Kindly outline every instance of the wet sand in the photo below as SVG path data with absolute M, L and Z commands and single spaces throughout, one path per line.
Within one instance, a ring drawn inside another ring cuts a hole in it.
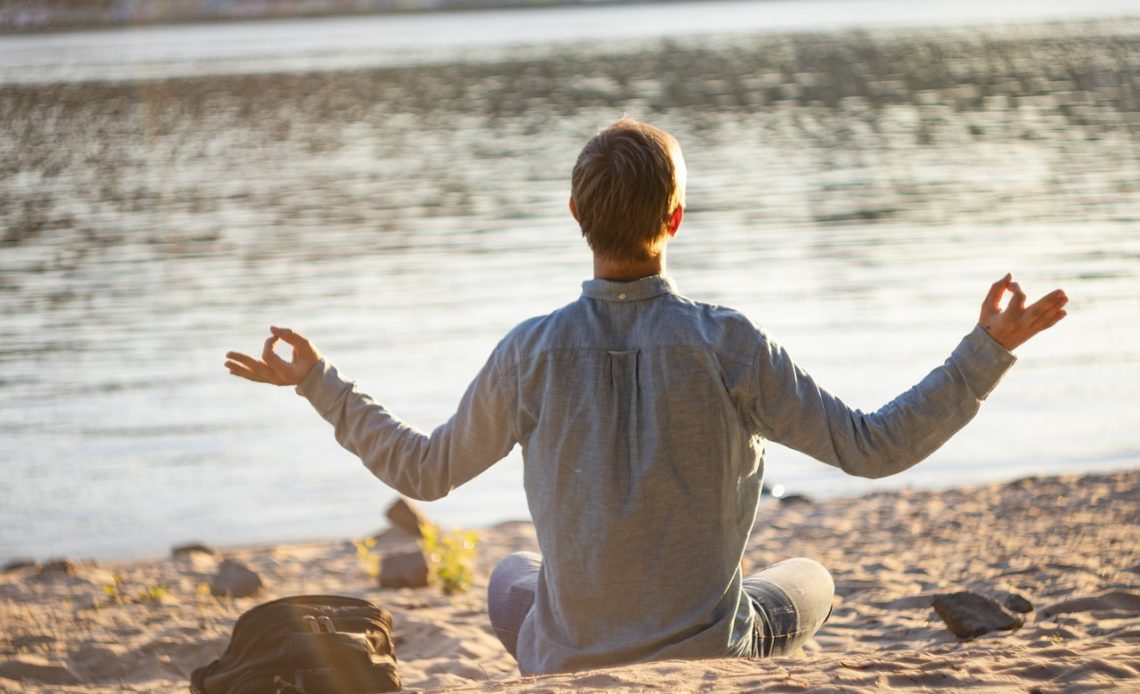
M 446 598 L 437 588 L 386 590 L 375 588 L 351 541 L 228 550 L 220 555 L 107 564 L 78 564 L 71 575 L 30 566 L 0 574 L 0 690 L 18 692 L 168 692 L 184 686 L 190 671 L 223 651 L 236 616 L 261 601 L 297 593 L 332 593 L 362 596 L 393 611 L 399 667 L 406 689 L 505 692 L 606 690 L 805 691 L 828 687 L 857 692 L 885 688 L 990 691 L 1072 691 L 1121 690 L 1140 685 L 1140 470 L 1099 475 L 1029 478 L 1005 484 L 930 492 L 889 492 L 822 502 L 763 502 L 745 561 L 748 570 L 794 555 L 813 557 L 830 568 L 838 587 L 831 619 L 797 656 L 766 661 L 720 660 L 644 664 L 598 671 L 524 679 L 491 632 L 486 618 L 485 583 L 493 563 L 512 551 L 534 548 L 534 529 L 528 522 L 507 523 L 481 531 L 475 583 L 470 593 Z M 1001 601 L 1013 593 L 1031 603 L 1022 627 L 963 640 L 953 635 L 931 607 L 934 596 L 966 590 Z M 198 591 L 223 556 L 246 561 L 266 583 L 257 597 L 221 600 Z M 406 542 L 390 531 L 376 545 L 381 555 Z

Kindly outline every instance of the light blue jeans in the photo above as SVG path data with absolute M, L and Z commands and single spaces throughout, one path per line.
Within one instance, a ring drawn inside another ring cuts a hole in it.
M 833 581 L 828 571 L 816 561 L 800 557 L 785 560 L 744 578 L 742 586 L 751 599 L 756 614 L 753 647 L 753 657 L 772 657 L 792 654 L 814 635 L 830 615 L 834 590 Z M 494 632 L 511 655 L 517 657 L 517 640 L 520 627 L 534 603 L 541 556 L 533 552 L 517 552 L 506 557 L 496 566 L 490 578 L 488 589 L 488 611 Z

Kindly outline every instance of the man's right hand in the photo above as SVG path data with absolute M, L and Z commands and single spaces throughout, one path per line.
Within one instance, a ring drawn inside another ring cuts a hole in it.
M 282 386 L 296 386 L 322 358 L 320 354 L 310 341 L 302 335 L 289 329 L 270 326 L 271 335 L 264 343 L 261 360 L 239 352 L 228 352 L 225 365 L 231 374 L 253 381 Z M 274 352 L 274 345 L 279 339 L 292 346 L 292 360 L 288 363 Z
M 1013 281 L 1012 274 L 1008 274 L 993 284 L 982 305 L 979 323 L 1005 350 L 1011 351 L 1038 333 L 1051 327 L 1067 315 L 1064 307 L 1068 300 L 1064 290 L 1056 289 L 1029 306 L 1025 307 L 1026 295 L 1018 284 Z M 1006 290 L 1013 294 L 1005 309 L 1000 305 Z

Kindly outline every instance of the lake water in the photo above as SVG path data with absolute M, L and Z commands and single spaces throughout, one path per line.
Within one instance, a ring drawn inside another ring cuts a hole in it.
M 565 207 L 573 158 L 594 130 L 627 112 L 676 133 L 689 165 L 689 210 L 670 255 L 670 271 L 684 294 L 738 308 L 762 323 L 819 382 L 854 406 L 872 410 L 916 382 L 970 330 L 989 282 L 1011 269 L 1033 296 L 1063 286 L 1071 297 L 1069 318 L 1019 351 L 1020 360 L 968 428 L 916 469 L 874 484 L 847 476 L 775 445 L 768 450 L 768 480 L 819 498 L 899 486 L 947 486 L 1032 475 L 1140 466 L 1140 50 L 1140 20 L 1094 19 L 1124 13 L 1128 4 L 932 3 L 916 17 L 913 2 L 715 3 L 178 27 L 0 38 L 0 312 L 0 556 L 119 557 L 160 554 L 174 543 L 196 539 L 219 545 L 361 535 L 377 527 L 393 495 L 332 440 L 331 428 L 291 391 L 238 381 L 222 368 L 227 350 L 257 351 L 270 322 L 310 334 L 326 355 L 394 411 L 425 430 L 443 421 L 497 340 L 518 321 L 575 300 L 591 260 Z M 426 511 L 444 525 L 475 526 L 526 516 L 518 452 Z

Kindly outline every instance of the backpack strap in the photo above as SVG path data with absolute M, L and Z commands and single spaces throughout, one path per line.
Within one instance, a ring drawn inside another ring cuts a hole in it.
M 273 680 L 274 694 L 305 694 L 303 679 L 300 672 L 295 672 L 293 682 L 288 682 L 279 675 L 275 675 Z

